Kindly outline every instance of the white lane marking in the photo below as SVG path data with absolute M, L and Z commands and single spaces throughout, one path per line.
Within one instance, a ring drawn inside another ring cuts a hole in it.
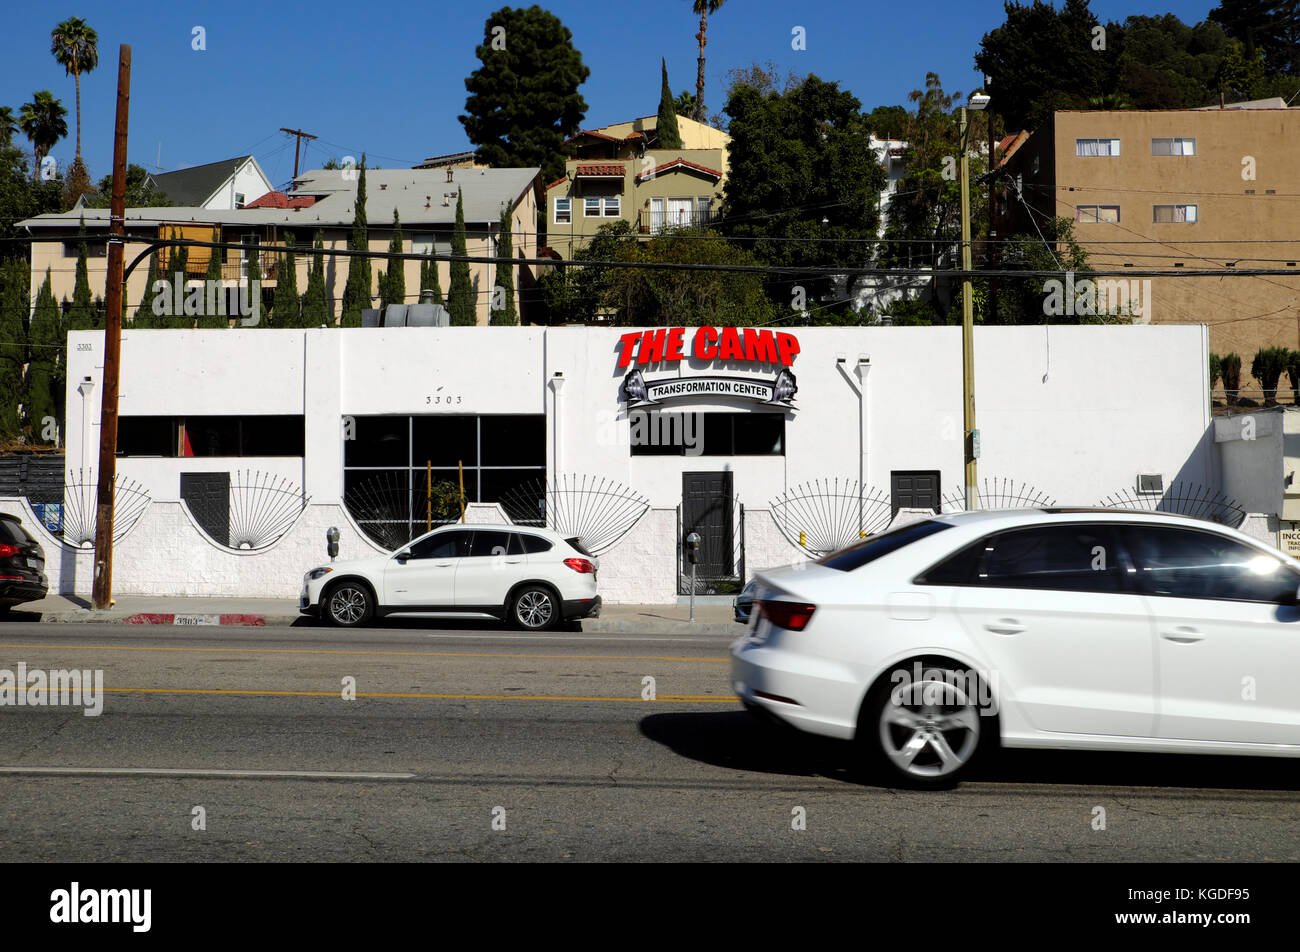
M 190 776 L 246 778 L 289 778 L 399 780 L 415 778 L 413 773 L 352 772 L 324 771 L 209 769 L 204 768 L 68 767 L 0 766 L 0 774 L 47 774 Z

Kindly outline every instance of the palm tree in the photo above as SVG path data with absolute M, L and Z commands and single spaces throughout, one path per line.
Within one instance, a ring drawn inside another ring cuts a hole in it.
M 696 36 L 699 51 L 698 62 L 697 83 L 694 118 L 698 122 L 705 122 L 704 103 L 705 75 L 705 61 L 704 50 L 706 43 L 707 18 L 709 14 L 715 13 L 722 5 L 725 0 L 693 0 L 693 12 L 700 15 L 700 28 Z
M 82 18 L 74 17 L 60 23 L 51 33 L 51 52 L 59 64 L 65 67 L 67 74 L 73 76 L 76 87 L 76 160 L 81 159 L 80 124 L 80 99 L 79 78 L 81 74 L 91 72 L 98 65 L 97 34 Z
M 34 178 L 39 176 L 42 159 L 59 140 L 67 136 L 66 111 L 59 100 L 55 99 L 49 90 L 35 92 L 33 101 L 22 106 L 20 112 L 19 127 L 32 143 L 35 154 Z
M 18 121 L 13 112 L 11 107 L 5 106 L 0 106 L 0 147 L 12 145 L 12 134 L 18 130 Z

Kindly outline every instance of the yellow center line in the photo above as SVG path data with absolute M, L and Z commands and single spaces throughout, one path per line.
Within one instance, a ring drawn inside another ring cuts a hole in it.
M 421 699 L 562 701 L 609 701 L 647 703 L 661 702 L 670 703 L 736 703 L 736 699 L 729 697 L 678 695 L 669 694 L 659 695 L 652 701 L 639 697 L 561 696 L 535 695 L 459 694 L 425 693 L 369 693 L 357 692 L 356 698 L 398 698 Z M 299 696 L 340 698 L 341 691 L 302 691 L 268 690 L 156 688 L 105 688 L 104 693 L 126 694 L 131 693 L 266 696 Z
M 317 654 L 435 657 L 506 658 L 542 660 L 635 660 L 725 663 L 731 659 L 707 657 L 699 658 L 671 656 L 543 654 L 442 652 L 430 651 L 394 651 L 351 649 L 278 649 L 164 646 L 72 645 L 40 644 L 0 644 L 0 649 L 76 649 L 83 650 L 201 652 L 229 654 L 246 653 Z

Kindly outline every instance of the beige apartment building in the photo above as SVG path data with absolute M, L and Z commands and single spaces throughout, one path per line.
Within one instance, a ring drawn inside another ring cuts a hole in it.
M 1059 111 L 1008 157 L 999 233 L 1031 233 L 1047 217 L 1069 217 L 1094 269 L 1123 271 L 1128 269 L 1207 270 L 1217 273 L 1207 277 L 1159 277 L 1127 281 L 1125 302 L 1112 290 L 1110 305 L 1128 303 L 1135 320 L 1156 323 L 1207 323 L 1212 353 L 1241 355 L 1243 389 L 1258 386 L 1248 374 L 1256 350 L 1269 346 L 1300 347 L 1300 190 L 1296 184 L 1300 147 L 1300 109 L 1288 109 L 1280 99 L 1208 109 L 1156 111 Z M 1249 268 L 1280 269 L 1283 275 L 1246 276 L 1236 273 Z
M 677 117 L 683 147 L 674 149 L 658 148 L 656 115 L 580 132 L 567 141 L 573 156 L 566 161 L 566 175 L 546 185 L 546 245 L 563 260 L 572 258 L 575 250 L 588 243 L 601 226 L 620 219 L 629 222 L 637 233 L 648 238 L 670 227 L 705 225 L 717 217 L 727 171 L 727 148 L 731 138 L 726 133 L 684 117 Z
M 305 247 L 320 232 L 325 249 L 347 249 L 354 219 L 357 179 L 351 170 L 314 170 L 302 173 L 287 193 L 269 192 L 235 210 L 177 206 L 127 209 L 125 260 L 128 264 L 147 248 L 143 240 L 171 238 L 238 243 L 246 250 L 221 249 L 223 285 L 234 287 L 247 282 L 249 262 L 254 260 L 260 270 L 264 299 L 273 304 L 283 257 L 274 251 L 284 246 L 286 232 L 294 234 L 298 293 L 305 291 L 311 259 Z M 399 216 L 405 253 L 450 255 L 458 194 L 463 196 L 468 256 L 496 256 L 501 238 L 501 208 L 512 207 L 512 252 L 519 259 L 537 257 L 536 222 L 540 184 L 539 169 L 436 168 L 367 170 L 368 248 L 379 255 L 388 251 L 395 208 Z M 90 284 L 94 295 L 105 296 L 108 209 L 74 209 L 70 212 L 37 216 L 19 223 L 38 241 L 33 242 L 31 283 L 32 307 L 49 268 L 54 296 L 60 301 L 73 299 L 80 220 L 86 224 Z M 479 325 L 488 325 L 496 269 L 491 263 L 470 264 Z M 325 256 L 326 294 L 337 322 L 348 273 L 348 258 Z M 126 296 L 128 321 L 144 297 L 150 267 L 145 259 L 128 278 Z M 535 279 L 530 267 L 522 264 L 515 269 L 517 307 L 524 323 Z M 188 249 L 187 281 L 203 281 L 209 265 L 209 249 Z M 410 259 L 404 263 L 406 297 L 411 304 L 419 299 L 420 261 Z M 372 294 L 378 307 L 378 275 L 388 264 L 378 256 L 371 261 Z M 444 299 L 450 289 L 450 262 L 437 262 Z M 172 263 L 174 249 L 159 252 L 163 271 Z

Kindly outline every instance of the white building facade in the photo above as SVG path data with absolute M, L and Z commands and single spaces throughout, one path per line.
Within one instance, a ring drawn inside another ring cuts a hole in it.
M 342 559 L 382 552 L 448 517 L 428 488 L 464 485 L 469 521 L 537 521 L 583 536 L 601 557 L 600 592 L 607 602 L 671 603 L 690 590 L 680 542 L 693 529 L 703 536 L 696 592 L 728 596 L 757 570 L 814 556 L 883 527 L 900 508 L 953 509 L 963 493 L 961 339 L 959 327 L 721 328 L 451 327 L 447 328 L 152 330 L 123 333 L 119 408 L 118 505 L 113 581 L 115 593 L 295 598 L 305 570 L 325 560 L 325 531 L 340 529 Z M 1134 485 L 1139 474 L 1210 487 L 1217 485 L 1204 326 L 1091 326 L 977 327 L 975 375 L 983 504 L 1093 505 Z M 69 334 L 67 460 L 71 482 L 93 487 L 98 448 L 103 356 L 102 331 Z M 93 552 L 77 543 L 77 493 L 70 487 L 61 507 L 36 509 L 25 499 L 0 499 L 0 508 L 62 531 L 43 535 L 52 591 L 89 593 Z

